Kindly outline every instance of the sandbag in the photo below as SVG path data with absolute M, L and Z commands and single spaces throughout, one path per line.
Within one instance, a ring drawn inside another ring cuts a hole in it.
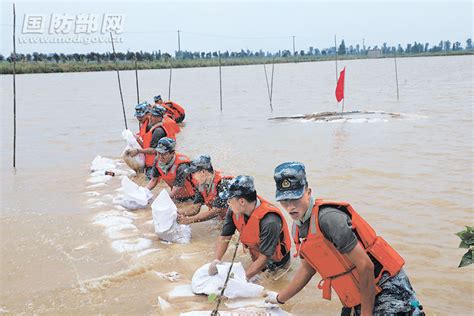
M 209 275 L 208 271 L 210 263 L 208 263 L 199 268 L 193 275 L 191 284 L 192 290 L 195 294 L 220 294 L 222 288 L 225 282 L 231 263 L 229 262 L 223 262 L 222 264 L 218 264 L 217 267 L 218 273 L 213 276 Z M 224 296 L 231 299 L 241 297 L 253 297 L 262 296 L 264 288 L 261 286 L 253 283 L 249 283 L 246 279 L 245 270 L 240 262 L 235 262 L 232 268 L 233 277 L 229 279 L 227 286 L 224 292 Z
M 94 159 L 91 164 L 90 168 L 91 172 L 100 171 L 105 171 L 117 168 L 116 161 L 113 160 L 108 158 L 102 157 L 99 155 L 94 158 Z
M 143 171 L 145 164 L 145 155 L 141 153 L 133 157 L 127 154 L 127 150 L 132 149 L 139 149 L 141 148 L 140 144 L 139 144 L 131 131 L 127 129 L 128 130 L 123 130 L 122 135 L 123 139 L 127 142 L 127 144 L 122 154 L 122 158 L 127 165 L 138 174 L 138 173 Z
M 132 181 L 127 177 L 123 177 L 121 182 L 122 186 L 121 191 L 123 195 L 120 197 L 114 200 L 114 202 L 128 209 L 134 210 L 135 209 L 146 208 L 153 196 L 152 192 L 146 188 L 138 185 Z
M 166 190 L 162 190 L 158 196 L 153 202 L 151 206 L 152 208 L 153 221 L 155 232 L 161 240 L 168 241 L 168 242 L 184 244 L 190 243 L 191 239 L 191 227 L 188 225 L 182 225 L 177 223 L 177 208 Z

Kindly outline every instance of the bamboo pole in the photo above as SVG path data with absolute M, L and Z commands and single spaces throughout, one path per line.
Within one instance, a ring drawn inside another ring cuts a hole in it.
M 219 79 L 220 95 L 220 111 L 222 112 L 223 107 L 222 104 L 222 83 L 221 66 L 221 54 L 219 50 Z
M 394 56 L 395 70 L 396 80 L 397 96 L 397 101 L 399 101 L 399 92 L 398 75 L 397 64 L 396 55 L 396 51 L 394 51 Z
M 273 89 L 273 85 L 274 71 L 275 61 L 275 57 L 273 57 L 272 62 L 272 68 L 271 83 L 271 99 L 272 101 Z
M 15 4 L 13 4 L 13 116 L 14 120 L 13 125 L 13 168 L 16 168 L 16 17 Z
M 172 76 L 172 67 L 171 58 L 169 61 L 169 83 L 168 96 L 168 100 L 171 100 L 171 92 Z
M 336 35 L 334 35 L 335 51 L 335 67 L 336 79 L 336 83 L 337 85 L 338 77 L 338 67 L 337 63 L 338 59 L 336 58 L 338 58 L 337 47 Z
M 265 75 L 266 83 L 268 96 L 269 98 L 269 102 L 271 110 L 271 112 L 273 112 L 271 96 L 270 86 L 269 84 L 267 72 L 266 68 L 266 64 L 265 63 L 263 64 Z
M 228 283 L 235 260 L 238 248 L 240 241 L 240 234 L 236 243 L 231 263 L 231 264 L 227 273 L 225 282 L 224 283 L 220 294 L 217 298 L 217 302 L 216 306 L 212 312 L 211 311 L 211 316 L 218 316 L 220 312 L 218 312 L 222 299 L 223 296 Z
M 135 74 L 136 84 L 137 100 L 137 104 L 140 103 L 139 90 L 139 84 L 138 75 L 137 58 L 135 53 Z
M 116 69 L 118 82 L 120 95 L 121 99 L 123 114 L 124 121 L 125 125 L 125 128 L 128 129 L 127 121 L 124 104 L 123 95 L 121 86 L 121 82 L 120 77 L 118 65 L 114 44 L 112 33 L 111 31 L 110 34 L 110 35 L 113 52 Z

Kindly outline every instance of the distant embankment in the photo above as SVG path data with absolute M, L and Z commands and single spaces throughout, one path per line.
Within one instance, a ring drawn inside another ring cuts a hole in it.
M 17 62 L 16 69 L 17 74 L 40 73 L 80 72 L 109 71 L 115 70 L 115 63 L 112 61 L 103 61 L 99 62 L 89 61 L 72 61 L 58 62 L 52 61 L 26 62 Z M 212 67 L 219 66 L 219 58 L 187 59 L 172 59 L 168 61 L 163 60 L 155 61 L 141 61 L 137 63 L 138 69 L 167 69 L 171 66 L 173 68 Z M 221 60 L 222 66 L 252 65 L 257 64 L 271 63 L 273 59 L 270 57 L 250 57 L 248 58 L 226 58 Z M 294 56 L 290 57 L 278 57 L 274 59 L 275 63 L 309 62 L 313 62 L 335 60 L 334 56 Z M 397 58 L 412 57 L 443 56 L 468 55 L 474 54 L 473 50 L 465 50 L 449 52 L 429 53 L 407 54 L 397 55 Z M 13 64 L 7 61 L 0 62 L 0 74 L 13 74 Z M 135 63 L 132 59 L 128 61 L 119 61 L 118 66 L 120 70 L 131 70 L 135 69 Z M 338 60 L 370 59 L 367 55 L 345 55 L 343 56 L 338 56 Z M 377 58 L 393 58 L 393 55 L 385 55 Z

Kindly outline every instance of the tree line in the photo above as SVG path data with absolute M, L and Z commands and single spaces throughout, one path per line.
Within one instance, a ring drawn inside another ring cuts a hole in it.
M 278 52 L 242 50 L 238 51 L 210 52 L 194 51 L 175 51 L 174 55 L 174 59 L 214 59 L 219 57 L 224 59 L 247 58 L 284 58 L 300 56 L 323 56 L 344 55 L 362 56 L 367 55 L 371 52 L 376 52 L 380 55 L 426 54 L 468 50 L 473 50 L 472 39 L 468 38 L 464 47 L 459 41 L 452 42 L 448 40 L 441 41 L 437 44 L 432 46 L 428 43 L 417 42 L 409 43 L 404 48 L 400 43 L 396 46 L 390 46 L 384 43 L 379 47 L 378 45 L 372 47 L 358 44 L 346 46 L 345 42 L 343 39 L 338 47 L 334 46 L 329 48 L 319 49 L 311 46 L 306 50 L 279 50 Z M 59 63 L 72 62 L 93 62 L 97 63 L 106 62 L 110 62 L 114 60 L 114 55 L 109 52 L 104 53 L 92 52 L 84 54 L 75 53 L 71 54 L 55 53 L 44 53 L 34 52 L 25 54 L 21 53 L 16 53 L 16 60 L 24 62 L 42 62 L 46 61 Z M 146 52 L 141 51 L 137 52 L 126 51 L 126 53 L 120 52 L 116 52 L 116 59 L 123 62 L 136 60 L 140 62 L 153 61 L 167 61 L 173 57 L 168 53 L 162 53 L 159 49 L 158 51 Z M 0 54 L 0 61 L 12 62 L 14 57 L 13 53 L 6 58 Z

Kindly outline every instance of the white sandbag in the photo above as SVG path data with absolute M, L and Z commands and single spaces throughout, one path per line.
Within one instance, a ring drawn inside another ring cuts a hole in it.
M 127 177 L 122 177 L 122 183 L 123 195 L 113 201 L 113 202 L 118 204 L 128 209 L 136 209 L 145 208 L 150 200 L 153 196 L 151 191 L 144 187 L 138 185 L 132 181 Z
M 151 206 L 152 208 L 153 218 L 155 230 L 156 233 L 161 233 L 166 231 L 170 229 L 174 222 L 176 222 L 177 216 L 177 208 L 175 204 L 170 197 L 166 190 L 162 190 L 155 200 L 153 202 Z
M 264 307 L 266 308 L 258 307 L 250 307 L 240 308 L 234 309 L 230 311 L 223 311 L 219 310 L 219 315 L 222 316 L 246 315 L 260 315 L 283 316 L 291 316 L 291 314 L 286 312 L 277 306 L 278 307 Z M 208 310 L 209 311 L 193 311 L 180 313 L 180 316 L 207 316 L 211 315 L 212 311 Z
M 194 274 L 192 279 L 191 286 L 194 293 L 199 294 L 219 294 L 225 282 L 226 277 L 231 264 L 230 262 L 226 262 L 217 265 L 218 274 L 211 276 L 209 275 L 208 271 L 210 263 L 208 263 L 199 268 Z M 247 282 L 244 268 L 240 262 L 235 262 L 232 268 L 233 277 L 229 279 L 223 295 L 231 299 L 241 297 L 251 297 L 262 296 L 264 288 L 259 285 Z
M 145 165 L 145 155 L 141 153 L 133 157 L 132 157 L 125 152 L 130 149 L 140 149 L 141 147 L 137 141 L 133 134 L 130 130 L 123 130 L 122 137 L 126 140 L 127 144 L 123 152 L 122 157 L 124 161 L 130 168 L 136 172 L 142 171 Z
M 112 242 L 112 248 L 118 252 L 120 253 L 129 252 L 134 252 L 143 250 L 148 248 L 152 245 L 152 241 L 148 239 L 142 238 L 137 238 L 135 239 L 130 239 L 116 240 Z
M 104 171 L 117 168 L 116 167 L 116 162 L 113 160 L 108 158 L 102 157 L 99 155 L 94 158 L 94 159 L 91 164 L 90 168 L 91 172 L 100 171 Z
M 174 222 L 170 229 L 164 232 L 160 233 L 156 233 L 160 240 L 171 243 L 185 244 L 189 244 L 191 242 L 192 232 L 191 228 L 189 225 L 185 225 L 179 224 L 176 222 Z
M 151 206 L 152 207 L 153 223 L 156 233 L 160 239 L 168 242 L 184 244 L 190 243 L 192 231 L 190 225 L 181 225 L 177 223 L 177 208 L 166 190 L 162 190 Z
M 185 297 L 192 297 L 196 295 L 192 292 L 192 289 L 190 285 L 188 284 L 182 284 L 184 285 L 179 285 L 172 289 L 168 294 L 168 299 L 173 299 Z
M 90 177 L 87 181 L 87 182 L 92 183 L 105 183 L 111 180 L 112 178 L 112 176 L 102 174 L 104 175 L 94 176 Z
M 106 233 L 109 237 L 111 239 L 117 239 L 128 238 L 136 236 L 140 233 L 136 226 L 132 224 L 120 224 L 122 225 L 117 225 L 111 226 L 106 229 Z

